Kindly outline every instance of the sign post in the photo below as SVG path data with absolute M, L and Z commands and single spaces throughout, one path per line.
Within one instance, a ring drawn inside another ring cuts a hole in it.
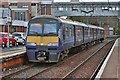
M 10 39 L 9 35 L 10 31 L 9 33 L 10 28 L 9 30 L 11 21 L 11 15 L 10 17 L 11 13 L 11 12 L 9 0 L 8 1 L 8 15 L 7 19 L 8 27 L 8 34 L 7 38 L 8 36 L 7 46 L 9 49 L 10 45 L 10 40 L 9 37 Z
M 10 31 L 9 33 L 10 28 L 9 30 L 10 27 L 11 17 L 7 17 L 8 29 L 8 39 L 7 46 L 9 49 L 10 45 L 9 35 Z

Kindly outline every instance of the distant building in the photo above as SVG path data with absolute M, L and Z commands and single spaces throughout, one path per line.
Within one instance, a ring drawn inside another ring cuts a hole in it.
M 113 36 L 114 34 L 114 28 L 110 27 L 109 30 L 109 36 Z
M 115 35 L 114 34 L 114 28 L 109 26 L 104 26 L 104 36 L 107 37 Z
M 26 30 L 28 21 L 32 18 L 39 15 L 51 15 L 51 7 L 53 0 L 9 0 L 9 3 L 8 0 L 1 0 L 0 3 L 0 31 L 6 32 L 8 31 L 7 24 L 7 18 L 9 14 L 12 20 L 10 24 L 10 30 L 11 34 L 13 32 L 21 31 L 19 32 L 25 32 Z

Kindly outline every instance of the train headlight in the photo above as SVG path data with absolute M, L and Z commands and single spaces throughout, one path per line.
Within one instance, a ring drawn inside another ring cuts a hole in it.
M 32 46 L 36 46 L 36 43 L 27 42 L 27 45 Z
M 58 43 L 49 43 L 48 46 L 58 46 Z

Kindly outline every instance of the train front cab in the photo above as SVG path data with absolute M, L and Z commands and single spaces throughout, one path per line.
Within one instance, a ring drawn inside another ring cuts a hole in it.
M 29 61 L 34 62 L 58 62 L 59 54 L 59 45 L 58 30 L 59 26 L 58 28 L 59 25 L 57 21 L 58 20 L 47 18 L 49 19 L 45 18 L 47 19 L 43 18 L 43 19 L 38 18 L 34 18 L 36 19 L 33 19 L 29 22 L 28 27 L 29 25 L 27 33 L 27 39 L 26 50 Z

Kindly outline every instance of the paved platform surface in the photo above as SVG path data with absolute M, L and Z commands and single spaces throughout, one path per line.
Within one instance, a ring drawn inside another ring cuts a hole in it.
M 115 80 L 120 80 L 120 38 L 118 39 L 117 40 L 115 44 L 113 49 L 112 50 L 111 48 L 112 52 L 107 62 L 102 74 L 100 78 L 102 79 L 106 79 L 105 78 L 112 80 L 110 79 Z
M 14 46 L 9 48 L 5 47 L 5 48 L 0 47 L 0 53 L 3 53 L 13 51 L 24 49 L 25 49 L 25 46 L 20 45 L 18 46 Z
M 19 47 L 6 48 L 2 49 L 1 47 L 0 50 L 0 60 L 4 58 L 10 57 L 22 54 L 26 52 L 26 48 L 23 46 L 17 46 Z

